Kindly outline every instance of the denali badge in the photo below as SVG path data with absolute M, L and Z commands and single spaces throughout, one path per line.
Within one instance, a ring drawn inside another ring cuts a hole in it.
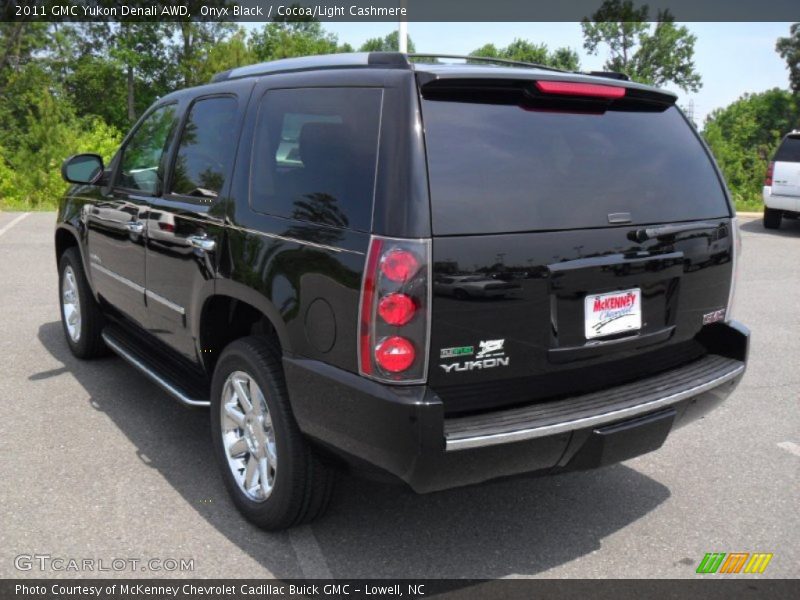
M 476 360 L 468 360 L 461 363 L 441 364 L 439 366 L 444 369 L 446 373 L 488 369 L 503 366 L 509 366 L 510 358 L 505 356 L 504 351 L 504 339 L 480 341 L 479 350 L 475 357 Z M 474 349 L 471 345 L 466 347 L 441 349 L 441 358 L 451 358 L 474 353 Z
M 502 356 L 503 354 L 504 339 L 500 339 L 496 340 L 480 341 L 480 349 L 475 358 L 483 358 L 488 356 L 492 357 L 497 356 Z

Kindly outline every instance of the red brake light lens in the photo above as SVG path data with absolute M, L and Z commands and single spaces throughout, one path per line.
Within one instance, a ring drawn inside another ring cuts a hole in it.
M 536 86 L 540 93 L 566 96 L 589 97 L 608 99 L 616 99 L 624 97 L 626 93 L 626 88 L 618 86 L 562 81 L 537 81 Z
M 419 262 L 413 253 L 402 249 L 394 249 L 385 254 L 381 262 L 381 271 L 387 278 L 394 282 L 403 283 L 411 279 L 419 268 Z
M 372 374 L 371 347 L 371 330 L 373 305 L 376 292 L 376 286 L 377 268 L 383 245 L 383 241 L 379 239 L 373 239 L 366 264 L 362 294 L 362 303 L 360 312 L 359 335 L 359 349 L 361 368 L 361 373 Z
M 392 373 L 399 373 L 406 370 L 413 364 L 416 355 L 413 344 L 405 338 L 398 336 L 392 336 L 382 340 L 375 350 L 375 358 L 380 367 L 386 371 Z
M 428 369 L 431 301 L 431 240 L 391 238 L 372 235 L 367 253 L 359 303 L 358 360 L 360 374 L 388 384 L 408 384 L 425 383 Z
M 767 186 L 772 186 L 773 182 L 774 162 L 770 162 L 767 171 L 765 178 L 764 185 Z
M 402 326 L 408 323 L 413 317 L 416 311 L 416 305 L 413 299 L 408 295 L 401 293 L 392 293 L 381 298 L 378 305 L 378 313 L 384 321 L 390 325 L 397 326 Z

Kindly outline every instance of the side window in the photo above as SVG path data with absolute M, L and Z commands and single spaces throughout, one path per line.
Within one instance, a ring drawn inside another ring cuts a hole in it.
M 156 109 L 142 122 L 125 147 L 120 163 L 120 169 L 115 184 L 116 186 L 150 195 L 157 195 L 163 182 L 164 168 L 162 162 L 165 149 L 169 146 L 175 127 L 175 121 L 176 109 L 175 105 L 166 105 Z
M 170 193 L 212 200 L 218 196 L 223 187 L 230 169 L 237 142 L 234 130 L 237 114 L 237 100 L 232 97 L 214 97 L 196 101 L 191 109 L 181 134 L 170 186 Z
M 274 90 L 267 92 L 260 103 L 252 153 L 250 200 L 252 209 L 258 212 L 331 226 L 366 231 L 370 228 L 378 143 L 382 90 L 374 88 L 308 88 Z

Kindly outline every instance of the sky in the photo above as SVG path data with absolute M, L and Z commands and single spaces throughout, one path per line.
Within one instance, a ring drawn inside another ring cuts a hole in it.
M 697 38 L 695 49 L 695 65 L 703 80 L 703 85 L 699 92 L 690 94 L 674 89 L 679 95 L 679 104 L 685 108 L 693 101 L 695 121 L 701 126 L 706 115 L 714 109 L 726 106 L 746 92 L 759 92 L 775 87 L 787 89 L 789 85 L 787 65 L 774 50 L 776 38 L 789 35 L 789 23 L 683 23 Z M 445 54 L 466 54 L 488 42 L 503 47 L 518 37 L 552 47 L 569 46 L 580 54 L 582 70 L 600 70 L 606 58 L 602 55 L 590 56 L 583 50 L 580 23 L 408 23 L 409 34 L 419 52 L 437 52 Z M 338 36 L 340 43 L 348 42 L 356 48 L 370 37 L 382 37 L 396 28 L 394 23 L 346 23 L 325 22 L 324 28 Z

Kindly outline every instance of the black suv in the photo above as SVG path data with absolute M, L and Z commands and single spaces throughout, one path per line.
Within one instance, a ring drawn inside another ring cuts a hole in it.
M 750 332 L 730 319 L 738 241 L 734 210 L 711 154 L 677 107 L 673 95 L 605 73 L 593 76 L 530 66 L 424 63 L 399 53 L 369 53 L 283 60 L 221 72 L 211 84 L 166 95 L 144 114 L 107 168 L 96 154 L 73 155 L 63 166 L 63 176 L 74 185 L 60 204 L 55 239 L 64 330 L 73 354 L 86 359 L 112 349 L 185 405 L 210 406 L 213 441 L 227 487 L 239 509 L 254 522 L 271 530 L 310 520 L 323 512 L 330 497 L 335 468 L 345 464 L 367 474 L 389 474 L 423 493 L 515 474 L 592 468 L 657 449 L 671 430 L 703 415 L 730 394 L 744 374 Z

